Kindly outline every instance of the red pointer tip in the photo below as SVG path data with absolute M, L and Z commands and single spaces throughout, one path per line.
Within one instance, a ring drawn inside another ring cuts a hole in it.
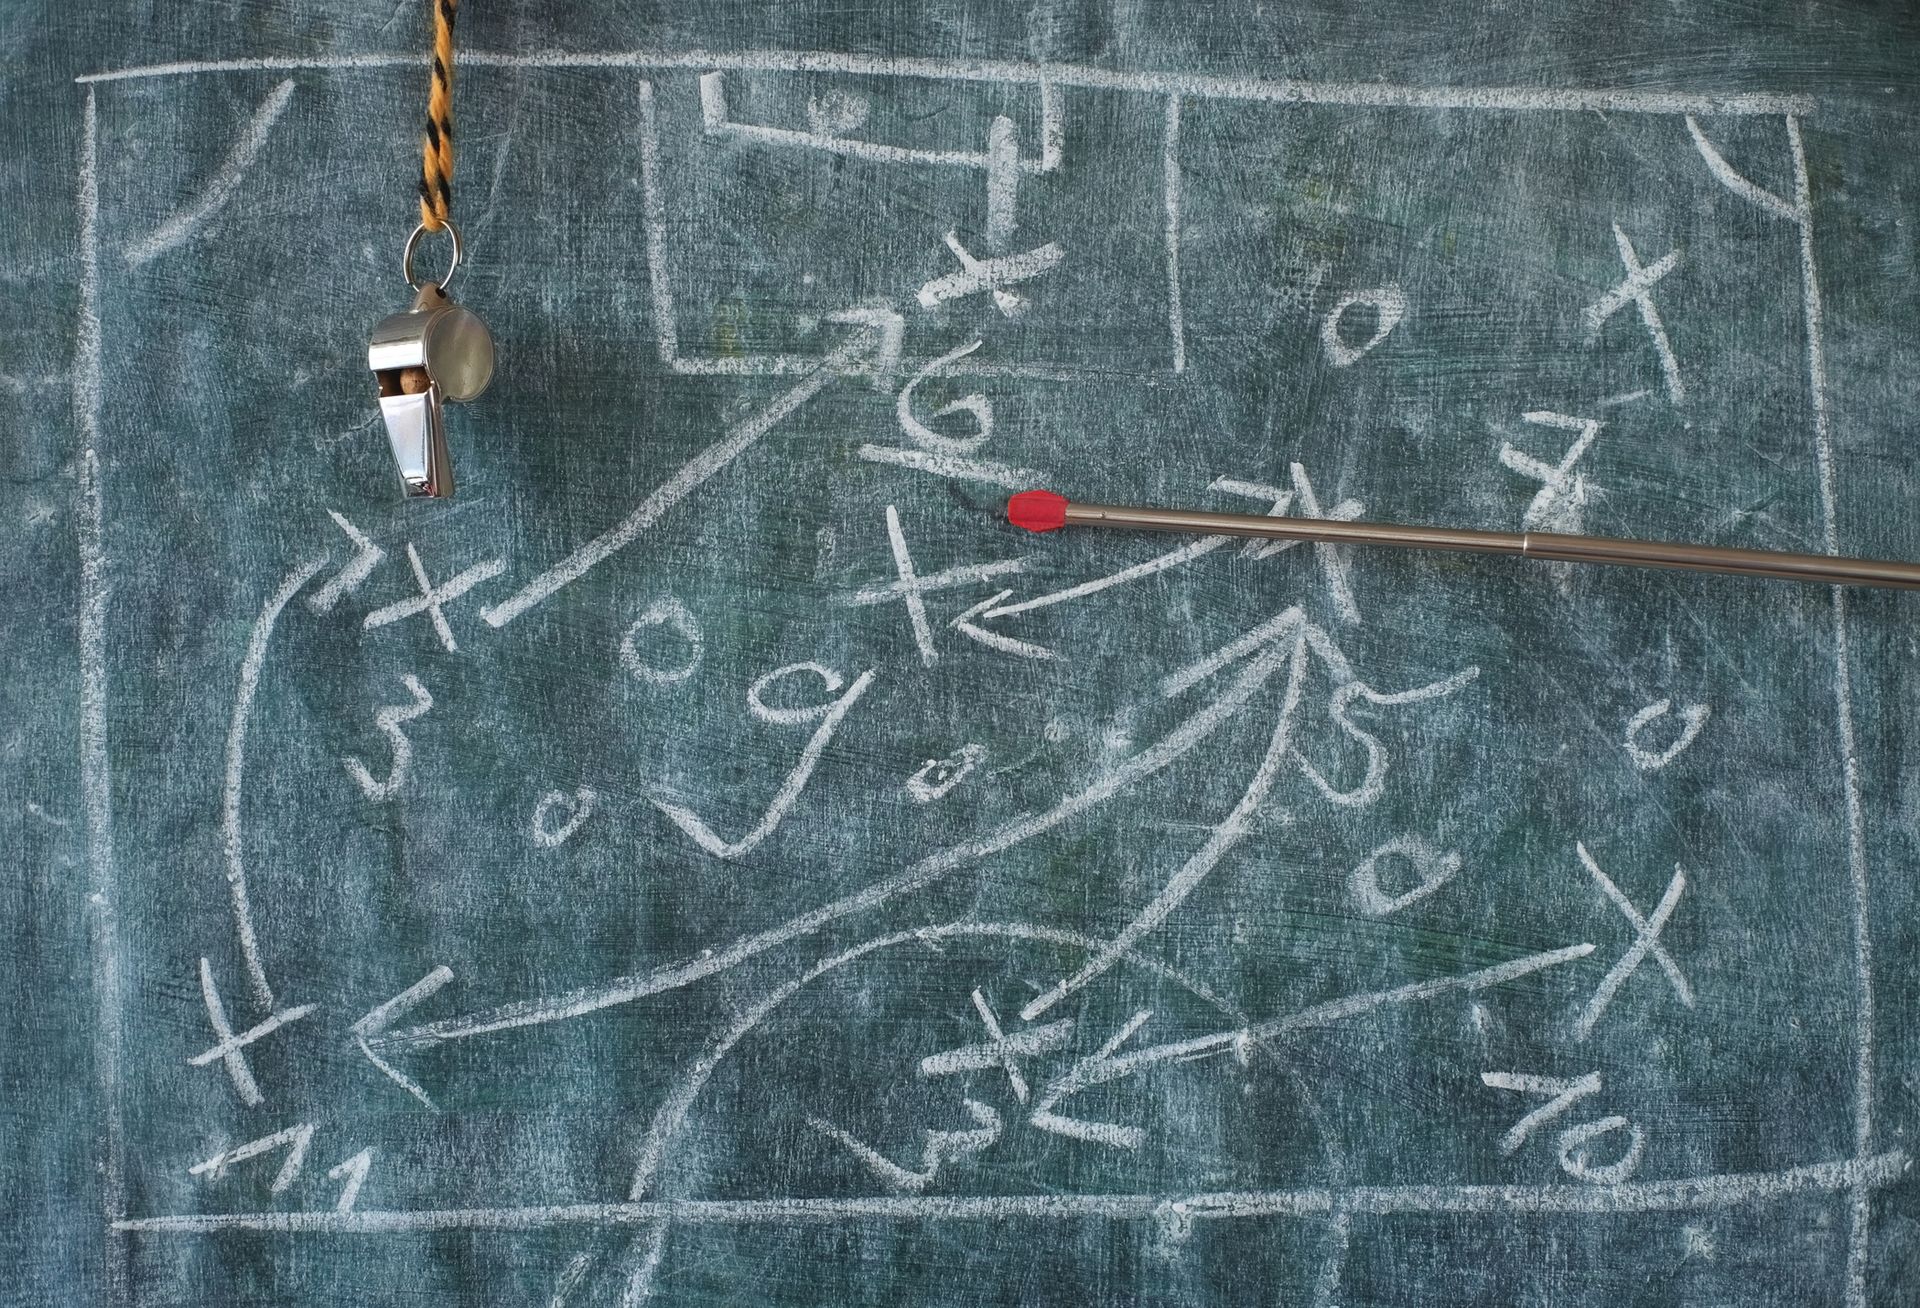
M 1065 525 L 1065 515 L 1069 502 L 1066 498 L 1046 490 L 1035 489 L 1018 493 L 1010 497 L 1007 506 L 1007 519 L 1014 525 L 1033 532 L 1045 532 L 1060 529 Z

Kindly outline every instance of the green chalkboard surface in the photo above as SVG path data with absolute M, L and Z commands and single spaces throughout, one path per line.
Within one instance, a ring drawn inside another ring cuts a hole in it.
M 463 6 L 455 93 L 463 264 L 451 288 L 499 343 L 492 389 L 448 413 L 456 498 L 402 498 L 365 355 L 373 323 L 412 299 L 401 276 L 426 90 L 427 7 L 15 4 L 5 26 L 0 413 L 7 673 L 0 695 L 7 989 L 0 1243 L 16 1302 L 142 1304 L 1889 1305 L 1920 1295 L 1920 893 L 1920 607 L 1901 593 L 1330 547 L 1010 528 L 1006 494 L 1039 484 L 1082 499 L 1920 559 L 1914 11 L 1898 5 L 1029 3 Z

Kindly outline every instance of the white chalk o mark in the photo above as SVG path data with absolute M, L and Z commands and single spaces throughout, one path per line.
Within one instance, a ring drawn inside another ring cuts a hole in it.
M 1321 340 L 1328 360 L 1335 367 L 1350 366 L 1385 340 L 1404 317 L 1407 307 L 1405 296 L 1398 286 L 1391 285 L 1374 289 L 1351 292 L 1341 298 L 1324 318 L 1321 329 Z M 1343 316 L 1356 305 L 1367 305 L 1375 311 L 1375 323 L 1372 335 L 1359 346 L 1349 346 L 1340 334 Z
M 628 627 L 619 646 L 621 663 L 634 677 L 654 685 L 671 685 L 689 678 L 700 664 L 703 650 L 703 637 L 699 623 L 681 601 L 671 595 L 654 602 Z M 677 666 L 661 667 L 647 661 L 638 648 L 637 639 L 644 630 L 663 626 L 669 628 L 688 646 L 684 661 Z
M 542 848 L 556 848 L 567 842 L 593 813 L 598 796 L 593 789 L 582 785 L 571 795 L 559 790 L 550 791 L 540 800 L 533 813 L 531 825 L 531 836 L 535 845 Z M 556 811 L 564 815 L 558 826 L 553 824 L 551 817 Z
M 1627 723 L 1624 746 L 1637 767 L 1644 772 L 1656 771 L 1668 764 L 1691 744 L 1705 724 L 1711 712 L 1709 705 L 1697 704 L 1680 710 L 1681 732 L 1664 750 L 1651 750 L 1640 744 L 1637 738 L 1642 730 L 1669 713 L 1672 701 L 1663 699 L 1635 714 Z
M 1427 897 L 1442 887 L 1461 870 L 1462 860 L 1458 854 L 1437 849 L 1418 837 L 1403 836 L 1381 845 L 1354 869 L 1350 877 L 1350 892 L 1356 904 L 1370 916 L 1383 917 Z M 1397 894 L 1389 893 L 1381 886 L 1380 873 L 1382 861 L 1404 860 L 1412 865 L 1416 879 L 1410 888 Z
M 976 743 L 968 743 L 946 759 L 928 760 L 905 784 L 905 789 L 919 803 L 929 803 L 944 796 L 958 786 L 986 757 L 985 748 Z
M 1560 1133 L 1558 1140 L 1558 1159 L 1563 1170 L 1570 1176 L 1599 1185 L 1617 1185 L 1628 1180 L 1642 1161 L 1646 1140 L 1641 1128 L 1624 1117 L 1615 1115 L 1570 1127 Z M 1611 1164 L 1595 1164 L 1590 1144 L 1604 1136 L 1622 1130 L 1629 1132 L 1629 1141 L 1623 1154 Z

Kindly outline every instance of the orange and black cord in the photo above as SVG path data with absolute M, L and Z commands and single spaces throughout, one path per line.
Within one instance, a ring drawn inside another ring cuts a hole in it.
M 428 113 L 424 139 L 420 194 L 421 223 L 428 231 L 439 231 L 448 225 L 454 164 L 451 104 L 451 84 L 456 0 L 429 0 L 434 12 L 434 40 Z

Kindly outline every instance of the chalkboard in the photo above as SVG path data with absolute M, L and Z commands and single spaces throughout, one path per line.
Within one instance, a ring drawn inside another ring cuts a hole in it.
M 1005 496 L 1038 484 L 1082 499 L 1916 558 L 1914 14 L 1893 6 L 1433 6 L 796 3 L 462 9 L 454 202 L 466 255 L 450 293 L 491 325 L 501 361 L 490 391 L 448 413 L 456 498 L 402 498 L 365 361 L 369 330 L 412 298 L 400 275 L 425 91 L 426 7 L 31 7 L 8 35 L 4 334 L 7 830 L 6 1257 L 29 1303 L 1899 1305 L 1920 1278 L 1920 1049 L 1915 602 L 1901 594 L 1333 547 L 1013 530 Z

